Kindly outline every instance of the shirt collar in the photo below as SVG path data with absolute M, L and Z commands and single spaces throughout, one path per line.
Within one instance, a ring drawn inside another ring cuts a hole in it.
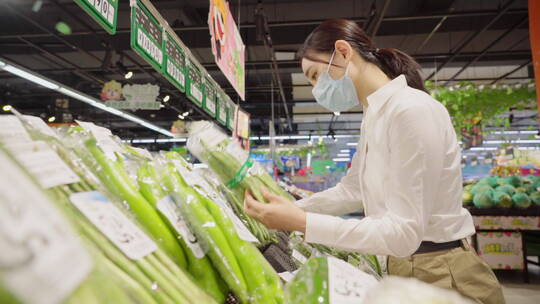
M 371 94 L 367 97 L 368 107 L 368 111 L 373 113 L 377 113 L 384 105 L 390 98 L 394 93 L 403 88 L 407 86 L 406 77 L 402 74 L 391 81 Z

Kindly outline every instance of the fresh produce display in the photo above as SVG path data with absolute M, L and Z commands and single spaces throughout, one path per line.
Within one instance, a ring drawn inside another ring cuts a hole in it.
M 463 187 L 463 204 L 468 205 L 472 204 L 477 208 L 510 208 L 514 207 L 520 209 L 526 209 L 533 205 L 539 205 L 540 189 L 540 177 L 536 176 L 512 176 L 499 177 L 493 176 L 480 179 L 476 184 L 469 184 Z

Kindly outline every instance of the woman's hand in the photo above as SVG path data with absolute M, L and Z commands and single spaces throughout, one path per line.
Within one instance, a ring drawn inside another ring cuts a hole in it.
M 263 203 L 254 199 L 250 193 L 247 190 L 245 194 L 244 208 L 247 214 L 271 229 L 285 230 L 290 231 L 297 231 L 305 233 L 306 225 L 306 215 L 304 211 L 295 205 L 292 201 L 277 195 L 271 193 L 266 189 L 262 189 L 262 194 L 269 203 Z

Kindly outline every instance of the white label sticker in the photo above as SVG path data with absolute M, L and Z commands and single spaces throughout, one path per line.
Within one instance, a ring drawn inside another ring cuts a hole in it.
M 171 224 L 175 229 L 182 237 L 195 256 L 195 257 L 200 258 L 204 257 L 205 253 L 198 242 L 196 237 L 191 231 L 187 225 L 181 214 L 178 206 L 174 202 L 170 196 L 166 196 L 158 201 L 157 206 L 158 210 L 168 219 Z
M 55 304 L 60 303 L 77 288 L 80 283 L 86 278 L 92 267 L 92 261 L 68 225 L 44 194 L 5 154 L 0 152 L 0 162 L 2 166 L 0 178 L 0 265 L 2 276 L 2 284 L 24 303 L 47 304 Z
M 43 188 L 47 188 L 79 182 L 80 178 L 76 175 L 58 155 L 55 151 L 50 148 L 45 142 L 37 141 L 34 142 L 9 144 L 5 146 L 13 155 L 21 165 L 23 165 L 40 184 Z
M 304 264 L 306 263 L 308 259 L 301 253 L 295 249 L 293 249 L 292 253 L 292 257 L 296 259 L 296 260 L 302 264 Z
M 157 249 L 156 243 L 152 240 L 111 202 L 101 193 L 96 191 L 71 194 L 70 200 L 94 225 L 130 259 L 137 260 L 142 258 L 153 252 Z
M 23 115 L 23 119 L 33 127 L 40 132 L 48 136 L 59 138 L 58 136 L 53 129 L 44 122 L 40 117 L 27 115 Z
M 124 152 L 120 145 L 112 138 L 112 133 L 109 129 L 95 125 L 96 124 L 76 120 L 77 124 L 78 124 L 85 130 L 89 132 L 94 136 L 98 143 L 100 147 L 109 159 L 116 160 L 116 153 L 122 154 Z
M 28 142 L 32 140 L 29 135 L 19 119 L 13 115 L 0 115 L 0 142 L 5 144 L 19 142 Z
M 328 267 L 329 295 L 329 303 L 350 304 L 363 303 L 366 293 L 374 287 L 378 282 L 373 276 L 369 275 L 346 262 L 333 257 L 327 257 Z

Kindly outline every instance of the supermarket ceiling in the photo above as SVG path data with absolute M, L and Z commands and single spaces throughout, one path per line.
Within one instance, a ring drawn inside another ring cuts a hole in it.
M 466 80 L 485 83 L 527 81 L 532 78 L 531 56 L 528 33 L 527 0 L 436 0 L 368 0 L 364 1 L 344 0 L 325 1 L 279 0 L 268 1 L 234 0 L 229 3 L 236 20 L 240 19 L 241 35 L 246 46 L 246 102 L 240 103 L 252 116 L 252 129 L 255 135 L 267 135 L 273 97 L 276 116 L 285 119 L 283 95 L 293 122 L 293 131 L 282 129 L 277 133 L 292 133 L 327 130 L 333 115 L 314 104 L 311 89 L 303 78 L 295 53 L 309 33 L 322 21 L 329 18 L 349 18 L 370 29 L 378 46 L 399 48 L 412 55 L 421 63 L 425 76 L 442 83 Z M 40 8 L 36 10 L 36 0 L 0 0 L 0 56 L 50 78 L 97 97 L 104 82 L 114 79 L 124 82 L 125 70 L 133 71 L 134 75 L 128 82 L 160 84 L 163 95 L 176 91 L 172 86 L 131 50 L 129 39 L 129 1 L 120 1 L 117 35 L 109 35 L 71 0 L 43 0 Z M 209 33 L 207 26 L 208 0 L 153 0 L 153 4 L 212 76 L 233 99 L 238 100 L 235 92 L 215 64 L 211 53 Z M 26 113 L 47 116 L 57 108 L 56 101 L 60 94 L 39 87 L 2 71 L 0 75 L 0 103 L 9 103 Z M 147 137 L 156 134 L 132 123 L 94 109 L 73 100 L 68 107 L 75 118 L 93 120 L 109 126 L 124 138 Z M 167 129 L 181 112 L 191 109 L 191 103 L 178 92 L 174 94 L 166 107 L 158 111 L 140 110 L 134 113 Z M 255 10 L 261 1 L 268 22 L 279 75 L 282 82 L 283 94 L 273 84 L 272 54 L 257 36 Z M 361 109 L 357 108 L 331 122 L 338 133 L 357 133 Z M 71 35 L 60 35 L 54 27 L 58 22 L 65 22 L 71 29 Z M 190 119 L 204 118 L 205 114 L 194 109 Z

